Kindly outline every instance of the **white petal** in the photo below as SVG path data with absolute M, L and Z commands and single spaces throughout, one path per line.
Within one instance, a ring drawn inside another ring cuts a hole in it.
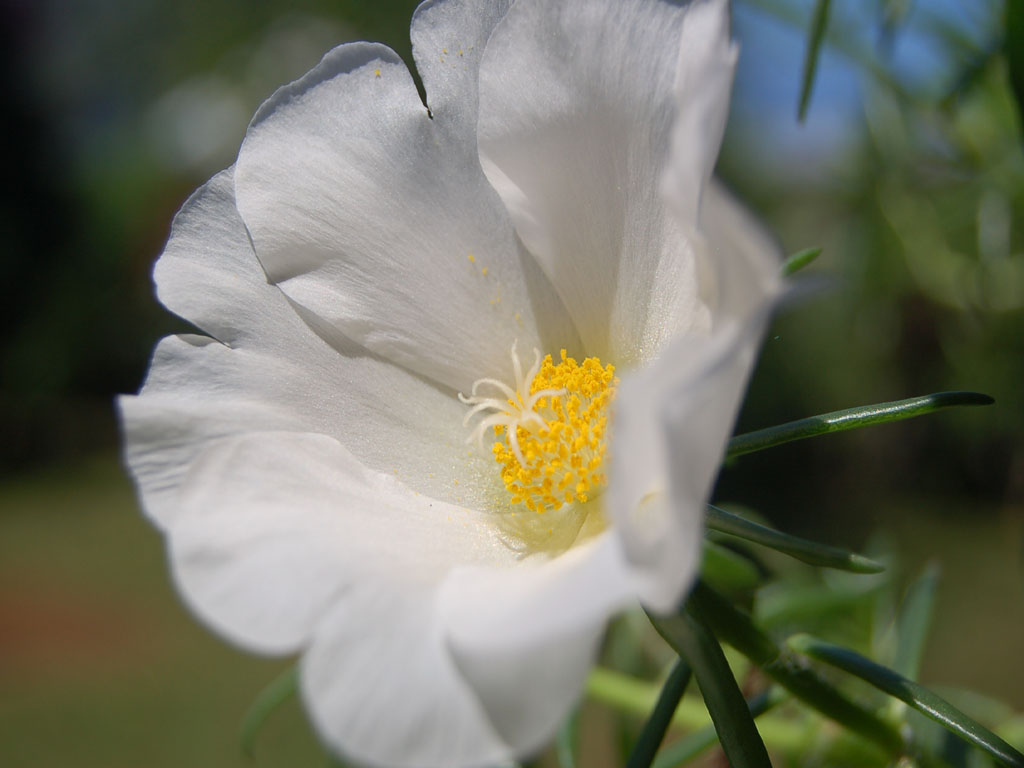
M 410 31 L 416 68 L 423 82 L 432 116 L 438 124 L 473 148 L 476 138 L 479 63 L 487 40 L 495 26 L 506 13 L 512 0 L 428 0 L 419 5 L 414 14 Z
M 126 438 L 126 456 L 144 496 L 147 512 L 162 525 L 177 512 L 176 492 L 189 465 L 207 441 L 255 430 L 299 430 L 325 433 L 339 439 L 367 465 L 397 476 L 421 493 L 482 508 L 500 486 L 492 458 L 468 452 L 462 420 L 465 410 L 452 394 L 375 357 L 330 329 L 319 328 L 320 336 L 299 315 L 278 288 L 267 284 L 234 206 L 230 172 L 225 171 L 195 193 L 176 218 L 168 245 L 155 271 L 160 299 L 171 309 L 223 341 L 221 345 L 200 337 L 166 338 L 157 349 L 141 396 L 120 399 Z
M 609 533 L 574 548 L 552 561 L 526 562 L 509 570 L 464 567 L 452 573 L 444 584 L 439 601 L 448 639 L 458 667 L 479 697 L 497 732 L 520 755 L 530 754 L 548 741 L 579 697 L 609 616 L 635 600 L 631 578 L 614 534 Z
M 458 768 L 499 764 L 512 757 L 510 749 L 492 727 L 475 694 L 454 665 L 445 643 L 436 603 L 436 590 L 422 588 L 388 589 L 386 585 L 366 581 L 354 585 L 320 626 L 312 644 L 301 660 L 301 690 L 306 707 L 321 738 L 343 756 L 361 764 L 394 768 Z
M 618 389 L 611 447 L 609 495 L 609 511 L 623 539 L 626 556 L 638 575 L 638 591 L 647 606 L 658 611 L 673 611 L 698 570 L 704 511 L 768 317 L 780 290 L 778 249 L 769 236 L 718 184 L 709 181 L 727 113 L 728 99 L 737 53 L 728 36 L 728 8 L 725 0 L 694 0 L 683 20 L 675 87 L 677 114 L 670 157 L 663 172 L 661 187 L 678 227 L 688 232 L 701 272 L 702 294 L 710 311 L 707 332 L 678 335 L 649 367 L 624 377 Z
M 535 254 L 572 315 L 588 352 L 627 367 L 651 360 L 671 335 L 706 328 L 709 316 L 702 300 L 697 250 L 686 224 L 666 215 L 660 189 L 676 107 L 674 89 L 686 9 L 653 0 L 626 0 L 598 3 L 591 0 L 521 0 L 512 7 L 490 37 L 481 67 L 479 142 L 484 171 L 508 207 L 523 242 Z M 693 151 L 712 163 L 718 149 L 717 138 L 710 135 Z
M 343 754 L 373 765 L 461 767 L 493 764 L 535 751 L 547 741 L 579 696 L 609 614 L 631 601 L 630 583 L 614 537 L 607 535 L 551 561 L 518 563 L 515 567 L 462 566 L 449 574 L 438 591 L 407 589 L 397 594 L 370 582 L 357 583 L 319 630 L 303 661 L 303 693 L 320 734 Z
M 655 363 L 621 381 L 616 399 L 609 474 L 609 511 L 624 543 L 627 558 L 636 571 L 638 594 L 647 607 L 660 612 L 673 611 L 699 569 L 704 510 L 760 338 L 763 321 L 744 326 L 733 324 L 710 337 L 684 336 L 674 340 Z
M 735 318 L 755 315 L 778 298 L 783 288 L 780 276 L 782 257 L 778 243 L 759 221 L 718 182 L 713 179 L 705 189 L 700 210 L 700 226 L 705 247 L 710 251 L 707 260 L 714 272 L 715 298 L 716 318 Z
M 638 590 L 647 605 L 657 611 L 673 610 L 698 568 L 704 511 L 756 354 L 767 318 L 781 289 L 778 250 L 773 241 L 719 185 L 711 183 L 704 196 L 701 215 L 717 291 L 711 334 L 679 336 L 650 367 L 622 378 L 616 400 L 610 464 L 609 509 L 622 535 L 628 559 L 640 575 Z
M 257 113 L 243 143 L 234 175 L 238 207 L 253 239 L 254 248 L 269 276 L 290 298 L 371 351 L 455 389 L 467 392 L 475 378 L 507 375 L 508 352 L 516 338 L 524 348 L 574 347 L 575 335 L 549 284 L 517 241 L 501 203 L 482 175 L 472 139 L 456 132 L 457 125 L 431 120 L 401 59 L 384 46 L 362 43 L 336 47 L 304 78 L 278 91 Z
M 192 194 L 175 217 L 165 250 L 155 265 L 153 276 L 159 299 L 166 307 L 225 344 L 255 343 L 265 347 L 276 347 L 294 340 L 300 321 L 278 292 L 269 286 L 249 244 L 247 234 L 235 208 L 232 168 L 216 175 Z
M 172 568 L 178 585 L 190 606 L 220 633 L 248 649 L 271 653 L 293 652 L 307 643 L 324 615 L 360 583 L 375 583 L 397 591 L 433 586 L 456 563 L 508 566 L 516 561 L 513 553 L 499 541 L 488 516 L 414 494 L 392 478 L 365 470 L 337 441 L 322 435 L 285 432 L 256 432 L 213 442 L 193 463 L 179 501 L 180 512 L 168 531 Z M 352 620 L 365 630 L 368 626 L 354 616 Z
M 665 196 L 683 223 L 691 226 L 697 226 L 701 196 L 711 177 L 727 119 L 730 93 L 738 55 L 738 47 L 729 40 L 728 0 L 695 0 L 689 7 L 684 19 L 676 73 L 675 92 L 678 109 L 671 140 L 671 162 L 662 179 Z

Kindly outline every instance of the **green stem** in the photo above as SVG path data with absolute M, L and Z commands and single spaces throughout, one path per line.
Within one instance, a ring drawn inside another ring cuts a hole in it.
M 691 733 L 665 749 L 655 762 L 653 768 L 671 768 L 688 762 L 718 742 L 718 736 L 713 726 L 708 726 Z M 774 686 L 747 701 L 752 718 L 756 718 L 768 711 L 786 699 L 787 695 L 781 687 Z
M 670 674 L 663 685 L 656 704 L 641 733 L 630 755 L 626 768 L 648 768 L 654 759 L 692 675 L 692 671 L 687 662 L 680 658 L 675 664 Z
M 578 747 L 579 725 L 579 714 L 577 710 L 568 718 L 556 737 L 555 748 L 556 754 L 560 768 L 576 768 L 576 756 Z
M 902 701 L 968 742 L 986 751 L 1003 764 L 1015 768 L 1024 768 L 1024 755 L 1019 752 L 993 733 L 924 687 L 873 661 L 851 650 L 815 639 L 805 634 L 788 639 L 787 643 L 790 647 L 815 659 L 822 661 L 859 678 L 880 690 Z
M 771 768 L 771 763 L 746 702 L 742 695 L 718 641 L 701 619 L 685 610 L 668 617 L 650 617 L 653 625 L 674 650 L 690 662 L 725 755 L 733 768 Z
M 589 698 L 640 718 L 647 717 L 656 704 L 660 689 L 655 685 L 603 667 L 594 667 L 587 679 L 586 692 Z M 691 730 L 708 725 L 709 720 L 706 710 L 698 701 L 684 698 L 676 709 L 672 722 L 673 726 Z
M 717 636 L 762 668 L 763 672 L 795 696 L 826 716 L 881 747 L 893 757 L 903 754 L 905 745 L 899 731 L 891 725 L 852 701 L 809 668 L 798 657 L 784 649 L 753 623 L 749 617 L 707 586 L 698 582 L 687 604 L 702 616 Z
M 245 713 L 241 726 L 241 748 L 247 756 L 252 757 L 254 749 L 256 737 L 271 714 L 296 692 L 298 685 L 298 668 L 296 664 L 285 670 L 261 691 Z
M 891 422 L 924 415 L 946 407 L 988 405 L 995 402 L 990 396 L 973 392 L 958 391 L 931 394 L 897 401 L 887 402 L 830 412 L 735 436 L 728 442 L 727 459 L 773 447 L 788 442 L 851 429 Z

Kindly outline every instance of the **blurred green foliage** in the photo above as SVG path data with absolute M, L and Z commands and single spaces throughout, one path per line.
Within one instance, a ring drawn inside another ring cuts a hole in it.
M 309 0 L 291 3 L 214 0 L 202 3 L 171 3 L 164 0 L 70 0 L 66 2 L 0 3 L 0 61 L 11 85 L 2 123 L 7 151 L 0 160 L 0 229 L 5 245 L 0 354 L 0 474 L 117 445 L 111 402 L 115 393 L 136 391 L 157 337 L 186 327 L 156 305 L 149 276 L 175 210 L 196 185 L 233 160 L 249 117 L 272 90 L 307 71 L 332 46 L 347 39 L 385 39 L 404 56 L 409 57 L 408 24 L 415 0 L 376 2 Z
M 852 33 L 840 48 L 825 49 L 861 75 L 859 109 L 822 161 L 808 170 L 791 150 L 782 161 L 765 150 L 755 121 L 733 124 L 719 170 L 771 223 L 788 251 L 823 245 L 823 256 L 796 278 L 811 288 L 779 316 L 768 337 L 740 426 L 750 429 L 822 411 L 947 389 L 973 389 L 995 396 L 996 407 L 860 435 L 854 439 L 781 449 L 745 465 L 742 477 L 724 476 L 722 488 L 763 506 L 766 494 L 780 494 L 769 504 L 805 508 L 824 498 L 873 522 L 870 496 L 885 492 L 969 495 L 992 506 L 1021 504 L 1024 494 L 1024 456 L 1018 439 L 1024 427 L 1020 382 L 1024 380 L 1024 246 L 1024 166 L 1020 121 L 1003 51 L 1001 3 L 977 3 L 973 37 L 935 11 L 941 3 L 920 2 L 899 17 L 900 26 L 889 33 L 927 39 L 943 63 L 927 79 L 904 77 L 889 61 L 885 45 L 858 45 Z M 749 0 L 765 18 L 785 18 L 799 28 L 799 16 L 764 12 L 773 0 Z M 770 480 L 799 466 L 802 481 L 794 487 Z M 840 34 L 855 23 L 832 14 L 831 26 Z M 891 13 L 877 16 L 884 32 L 893 24 Z
M 869 473 L 898 468 L 885 482 L 922 482 L 927 490 L 981 493 L 992 501 L 1024 495 L 1024 458 L 1015 441 L 1024 423 L 1017 383 L 1024 377 L 1024 261 L 1019 222 L 1024 193 L 1019 117 L 1014 100 L 1012 43 L 1002 37 L 1013 6 L 979 1 L 968 29 L 959 27 L 942 0 L 912 4 L 881 0 L 865 4 L 835 3 L 822 50 L 862 78 L 860 112 L 819 155 L 765 146 L 764 116 L 748 107 L 742 67 L 734 114 L 719 170 L 770 222 L 787 251 L 822 245 L 825 253 L 807 273 L 828 278 L 826 287 L 783 314 L 770 335 L 742 424 L 748 429 L 817 412 L 944 389 L 976 389 L 997 396 L 995 412 L 951 417 L 886 436 L 847 441 L 833 453 L 798 449 L 779 461 L 829 462 Z M 0 345 L 0 426 L 8 437 L 0 449 L 0 473 L 117 444 L 111 397 L 138 388 L 154 340 L 185 325 L 160 309 L 153 299 L 149 273 L 175 209 L 194 186 L 232 161 L 249 115 L 276 86 L 304 72 L 329 46 L 346 39 L 381 39 L 409 58 L 408 22 L 415 0 L 276 3 L 221 0 L 200 5 L 106 0 L 101 7 L 83 1 L 3 6 L 3 52 L 15 85 L 4 126 L 15 152 L 6 154 L 0 225 L 8 250 Z M 776 0 L 738 0 L 736 9 L 790 22 L 794 51 L 771 75 L 798 87 L 813 3 Z M 908 38 L 928 38 L 937 61 L 924 76 L 904 77 L 890 59 L 893 46 Z M 828 81 L 820 80 L 809 117 L 829 111 Z M 753 52 L 761 27 L 738 24 L 742 45 Z M 785 119 L 792 124 L 796 101 L 785 105 Z

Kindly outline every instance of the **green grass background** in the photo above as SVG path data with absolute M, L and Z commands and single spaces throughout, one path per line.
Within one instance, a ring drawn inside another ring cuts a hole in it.
M 240 753 L 239 722 L 250 701 L 286 662 L 254 657 L 232 649 L 198 623 L 177 598 L 166 566 L 161 535 L 139 514 L 133 489 L 114 456 L 106 455 L 76 465 L 49 469 L 2 483 L 0 495 L 0 763 L 8 768 L 155 768 L 187 766 L 318 766 L 328 764 L 295 700 L 273 716 L 258 739 L 254 760 Z M 1024 646 L 1024 589 L 1018 564 L 1024 528 L 1020 514 L 989 514 L 976 518 L 936 513 L 936 503 L 921 501 L 888 505 L 882 530 L 890 532 L 910 574 L 930 558 L 940 562 L 944 576 L 922 681 L 935 686 L 971 687 L 1024 708 L 1021 650 Z

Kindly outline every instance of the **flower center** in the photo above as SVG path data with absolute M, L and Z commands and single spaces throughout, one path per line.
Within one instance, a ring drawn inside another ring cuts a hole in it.
M 493 428 L 496 439 L 492 446 L 494 456 L 501 469 L 501 476 L 514 504 L 522 504 L 538 515 L 576 501 L 582 503 L 602 490 L 606 483 L 603 467 L 607 441 L 609 407 L 617 384 L 613 365 L 604 365 L 597 357 L 590 357 L 579 363 L 561 350 L 559 363 L 555 363 L 550 354 L 542 358 L 536 349 L 534 363 L 525 376 L 513 343 L 512 358 L 516 380 L 514 389 L 495 379 L 481 379 L 474 383 L 470 397 L 459 395 L 461 402 L 472 406 L 465 423 L 478 413 L 487 413 L 476 426 L 470 440 L 481 442 L 486 429 Z M 497 391 L 501 396 L 488 397 L 477 393 L 485 386 Z

